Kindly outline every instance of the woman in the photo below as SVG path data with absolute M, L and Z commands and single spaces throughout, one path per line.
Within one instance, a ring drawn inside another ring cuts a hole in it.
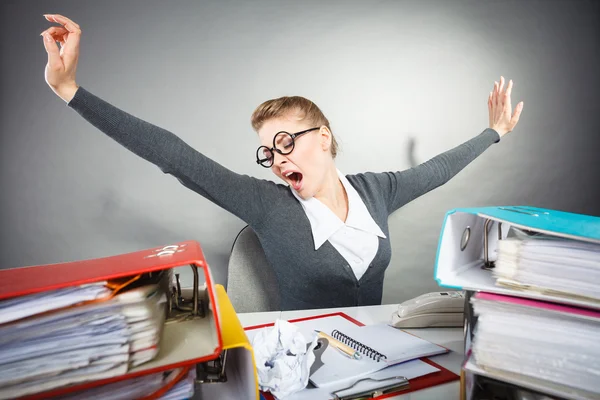
M 335 168 L 336 143 L 326 118 L 311 101 L 298 97 L 282 98 L 268 101 L 259 106 L 252 116 L 252 124 L 260 139 L 260 146 L 257 150 L 257 163 L 270 169 L 288 185 L 283 185 L 234 173 L 196 151 L 172 133 L 134 117 L 95 96 L 76 84 L 75 75 L 79 53 L 80 27 L 63 15 L 46 15 L 46 20 L 60 24 L 42 32 L 48 56 L 46 80 L 52 90 L 85 119 L 109 136 L 136 154 L 176 177 L 181 183 L 244 220 L 256 233 L 279 282 L 281 309 L 286 310 L 381 304 L 384 274 L 391 257 L 388 223 L 388 216 L 400 207 L 446 182 L 490 146 L 516 126 L 523 107 L 522 101 L 511 115 L 510 98 L 512 80 L 504 87 L 504 77 L 496 84 L 488 99 L 489 127 L 473 139 L 414 168 L 400 172 L 368 173 L 344 176 Z

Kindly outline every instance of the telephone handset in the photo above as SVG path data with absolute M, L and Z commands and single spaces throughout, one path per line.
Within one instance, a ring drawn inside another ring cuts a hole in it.
M 401 328 L 443 327 L 462 327 L 464 322 L 464 309 L 465 297 L 464 292 L 456 291 L 450 291 L 448 292 L 435 292 L 424 294 L 400 304 L 397 311 L 392 314 L 391 323 L 394 327 Z

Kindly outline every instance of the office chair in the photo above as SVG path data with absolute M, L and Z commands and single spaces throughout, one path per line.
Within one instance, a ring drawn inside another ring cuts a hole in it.
M 234 241 L 228 264 L 227 294 L 236 312 L 248 312 L 271 311 L 279 310 L 279 294 L 278 283 L 273 270 L 267 262 L 261 245 L 255 233 L 250 227 L 246 226 L 239 233 Z

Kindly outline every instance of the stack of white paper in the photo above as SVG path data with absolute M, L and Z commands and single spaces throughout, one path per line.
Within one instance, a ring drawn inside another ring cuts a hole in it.
M 0 399 L 11 398 L 44 391 L 70 384 L 112 377 L 126 373 L 129 368 L 149 360 L 157 354 L 159 341 L 165 316 L 166 297 L 157 285 L 147 285 L 120 294 L 111 299 L 79 305 L 82 301 L 95 300 L 110 295 L 110 291 L 101 284 L 76 287 L 0 301 L 0 320 L 5 321 L 0 326 Z
M 175 400 L 188 399 L 192 398 L 195 392 L 194 390 L 195 386 L 196 372 L 196 368 L 191 368 L 186 376 L 170 389 L 166 394 L 159 398 L 159 400 Z
M 50 311 L 69 306 L 85 301 L 93 300 L 107 296 L 112 292 L 105 286 L 106 282 L 93 283 L 95 284 L 77 286 L 40 293 L 27 296 L 23 296 L 1 301 L 0 304 L 0 324 L 2 324 L 45 312 Z
M 384 361 L 377 362 L 365 355 L 359 360 L 351 359 L 330 345 L 321 355 L 322 366 L 311 374 L 310 381 L 315 387 L 298 391 L 289 396 L 290 400 L 331 398 L 330 393 L 336 390 L 341 390 L 351 386 L 362 378 L 385 379 L 399 376 L 403 376 L 409 379 L 426 375 L 440 370 L 420 360 L 413 360 L 422 356 L 448 352 L 444 348 L 384 324 L 367 325 L 362 327 L 339 315 L 333 315 L 322 318 L 314 318 L 293 322 L 304 338 L 304 343 L 311 343 L 315 336 L 315 329 L 331 335 L 337 330 L 368 346 L 372 346 L 384 353 L 388 357 L 388 362 Z M 371 389 L 375 387 L 381 387 L 382 383 L 363 381 L 350 389 L 339 393 L 345 395 Z M 247 330 L 246 333 L 253 346 L 261 331 L 274 329 L 273 327 Z M 281 379 L 290 379 L 291 376 L 282 376 Z
M 171 383 L 180 373 L 182 369 L 176 369 L 163 372 L 159 372 L 109 384 L 93 388 L 62 397 L 61 400 L 129 400 L 133 399 L 144 398 L 154 394 L 167 385 Z M 171 387 L 165 394 L 157 398 L 160 400 L 179 400 L 191 398 L 194 394 L 194 385 L 196 376 L 196 372 L 195 368 L 191 368 L 186 375 Z
M 478 317 L 472 349 L 475 364 L 481 369 L 492 373 L 497 379 L 508 380 L 508 376 L 516 377 L 516 382 L 545 391 L 549 387 L 562 387 L 561 395 L 582 391 L 600 398 L 600 317 L 600 313 L 594 311 L 513 297 L 485 294 L 472 300 L 475 313 Z
M 494 274 L 499 284 L 517 286 L 531 290 L 545 292 L 549 291 L 571 297 L 580 297 L 600 301 L 600 244 L 589 243 L 571 240 L 540 236 L 529 238 L 508 238 L 498 242 L 498 258 L 494 270 Z
M 322 359 L 325 365 L 313 373 L 310 377 L 310 381 L 317 387 L 331 385 L 366 376 L 394 365 L 423 357 L 427 357 L 448 352 L 445 348 L 403 331 L 390 326 L 385 323 L 371 325 L 359 326 L 353 324 L 335 329 L 348 338 L 341 340 L 363 354 L 360 360 L 349 360 L 347 356 L 332 347 L 325 350 Z M 370 354 L 381 354 L 381 360 L 376 356 L 369 357 Z M 334 335 L 333 329 L 325 332 L 330 335 Z
M 411 379 L 431 374 L 441 370 L 421 360 L 412 360 L 383 369 L 363 377 L 350 379 L 321 387 L 308 387 L 289 396 L 286 400 L 304 400 L 329 399 L 333 397 L 331 393 L 335 392 L 339 397 L 348 396 L 359 393 L 363 393 L 370 390 L 374 392 L 379 388 L 387 384 L 398 382 L 398 377 Z

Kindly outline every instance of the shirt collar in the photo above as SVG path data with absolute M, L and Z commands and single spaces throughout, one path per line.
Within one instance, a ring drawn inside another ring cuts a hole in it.
M 323 243 L 327 241 L 332 235 L 345 225 L 374 234 L 385 239 L 385 235 L 373 219 L 360 196 L 356 190 L 339 170 L 336 171 L 346 191 L 348 198 L 348 214 L 345 223 L 338 217 L 325 205 L 315 197 L 305 200 L 300 197 L 293 188 L 289 188 L 302 206 L 309 220 L 314 240 L 315 250 L 319 249 Z

